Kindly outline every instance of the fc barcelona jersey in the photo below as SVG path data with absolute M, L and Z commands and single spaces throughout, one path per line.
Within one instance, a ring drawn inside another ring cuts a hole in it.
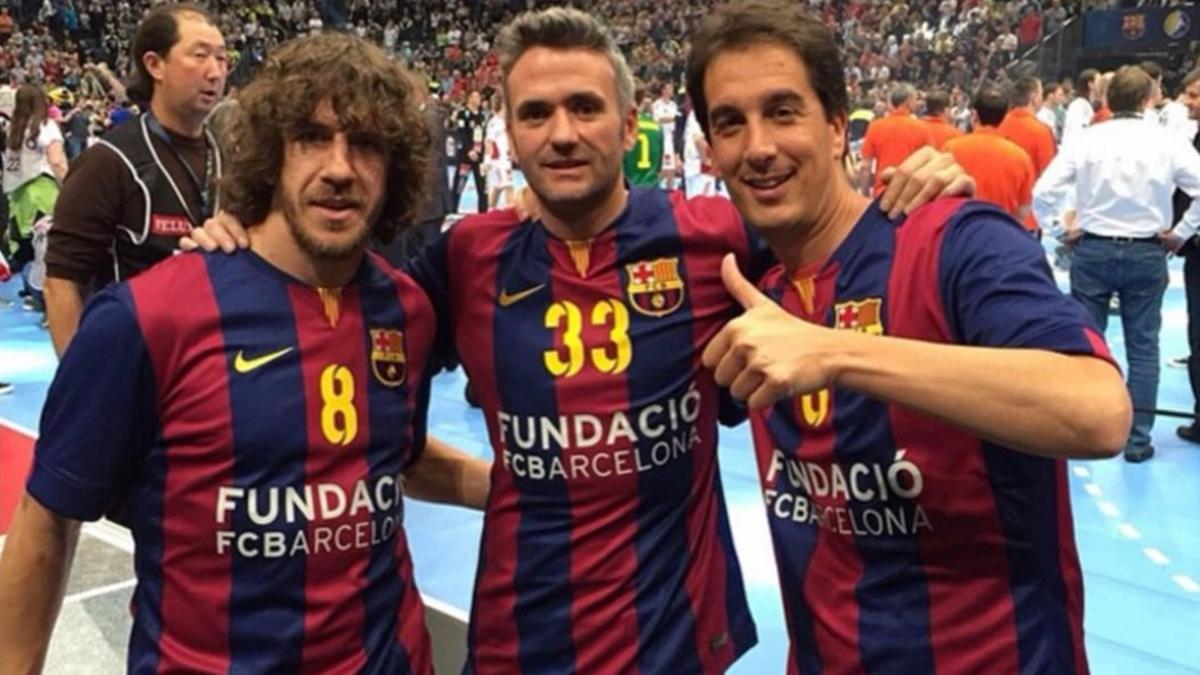
M 431 673 L 430 648 L 403 528 L 402 474 L 423 446 L 428 389 L 427 365 L 436 329 L 431 304 L 414 282 L 372 255 L 364 261 L 351 284 L 336 290 L 317 290 L 292 279 L 250 251 L 232 255 L 181 255 L 100 294 L 90 305 L 52 384 L 43 414 L 28 491 L 49 509 L 76 519 L 97 519 L 114 501 L 123 501 L 133 530 L 137 576 L 128 666 L 132 673 L 197 672 Z
M 751 417 L 763 491 L 774 543 L 791 644 L 788 672 L 1019 673 L 1085 673 L 1087 668 L 1082 637 L 1082 581 L 1074 540 L 1064 461 L 1038 457 L 991 443 L 907 408 L 836 387 L 785 401 Z M 1041 249 L 1007 214 L 977 202 L 942 200 L 923 207 L 899 223 L 890 222 L 874 202 L 830 259 L 790 277 L 778 266 L 759 285 L 789 312 L 813 323 L 844 330 L 950 344 L 1037 349 L 1112 358 L 1076 303 L 1057 289 Z
M 752 245 L 730 202 L 716 199 L 687 200 L 661 191 L 633 189 L 624 213 L 591 241 L 567 242 L 552 236 L 540 223 L 521 221 L 509 210 L 462 220 L 428 251 L 418 274 L 454 333 L 455 345 L 482 404 L 495 457 L 469 632 L 468 671 L 482 673 L 718 673 L 756 642 L 734 549 L 719 479 L 716 444 L 721 397 L 711 375 L 699 362 L 700 350 L 737 308 L 723 287 L 719 270 L 722 257 L 733 250 L 746 262 Z

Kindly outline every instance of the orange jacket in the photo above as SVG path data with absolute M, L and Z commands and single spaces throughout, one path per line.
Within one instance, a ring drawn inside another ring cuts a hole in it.
M 962 135 L 962 131 L 957 128 L 940 117 L 927 117 L 920 118 L 928 127 L 933 140 L 933 146 L 939 151 L 944 150 L 944 145 L 947 140 Z
M 1004 137 L 997 127 L 980 126 L 973 133 L 949 140 L 945 148 L 976 182 L 976 198 L 996 204 L 1016 218 L 1020 207 L 1030 205 L 1036 176 L 1032 160 L 1021 147 Z
M 926 124 L 905 111 L 893 111 L 883 118 L 874 121 L 869 125 L 862 148 L 862 154 L 864 158 L 875 160 L 874 173 L 875 182 L 873 192 L 877 196 L 882 193 L 884 186 L 880 178 L 884 169 L 899 165 L 914 151 L 925 145 L 933 145 L 933 139 Z

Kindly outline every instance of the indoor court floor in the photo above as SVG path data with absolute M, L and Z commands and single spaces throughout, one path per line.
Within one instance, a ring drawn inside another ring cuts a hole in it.
M 1071 463 L 1069 474 L 1077 537 L 1085 577 L 1087 642 L 1092 672 L 1101 675 L 1200 673 L 1200 447 L 1176 439 L 1173 428 L 1185 420 L 1159 417 L 1154 434 L 1157 457 L 1137 466 L 1118 459 Z M 130 621 L 128 603 L 132 590 L 131 542 L 121 529 L 103 523 L 86 526 L 51 651 L 47 673 L 120 673 Z M 720 460 L 735 538 L 761 642 L 737 663 L 731 672 L 743 675 L 771 675 L 785 672 L 786 638 L 768 533 L 747 426 L 722 430 Z M 469 608 L 481 523 L 479 513 L 413 502 L 406 511 L 406 525 L 419 585 L 425 596 L 437 648 L 441 653 L 439 672 L 456 672 L 461 664 L 462 622 Z M 44 398 L 56 361 L 38 315 L 20 309 L 15 281 L 0 285 L 0 298 L 9 305 L 0 310 L 0 381 L 14 382 L 16 391 L 0 398 L 0 535 L 4 532 L 23 483 Z M 462 400 L 464 377 L 461 370 L 441 375 L 435 380 L 429 420 L 430 433 L 482 457 L 490 457 L 482 416 Z M 1165 367 L 1166 360 L 1186 353 L 1186 319 L 1180 262 L 1174 259 L 1164 309 L 1160 408 L 1189 411 L 1192 403 L 1185 370 Z M 1123 361 L 1121 327 L 1115 320 L 1106 337 Z

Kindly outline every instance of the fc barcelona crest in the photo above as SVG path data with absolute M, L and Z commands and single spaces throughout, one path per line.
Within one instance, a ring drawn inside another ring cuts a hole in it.
M 834 308 L 835 329 L 848 330 L 874 335 L 883 335 L 884 331 L 881 314 L 882 299 L 878 298 L 869 298 L 864 300 L 837 303 Z
M 1142 37 L 1145 33 L 1146 27 L 1145 14 L 1139 13 L 1125 15 L 1122 20 L 1122 33 L 1125 38 L 1129 40 L 1136 40 Z
M 628 282 L 627 291 L 629 302 L 639 313 L 654 317 L 662 317 L 681 307 L 684 298 L 685 286 L 678 270 L 678 257 L 672 257 L 640 262 L 626 265 Z
M 371 329 L 371 364 L 373 373 L 378 381 L 385 386 L 394 388 L 403 384 L 406 374 L 407 366 L 404 345 L 403 332 L 396 329 Z

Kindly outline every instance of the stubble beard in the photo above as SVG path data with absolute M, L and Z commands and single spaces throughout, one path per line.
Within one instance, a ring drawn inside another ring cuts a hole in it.
M 365 248 L 365 243 L 370 233 L 370 228 L 363 228 L 361 233 L 353 239 L 344 243 L 331 244 L 324 242 L 313 236 L 303 227 L 299 224 L 302 218 L 301 208 L 290 200 L 284 207 L 283 212 L 284 218 L 295 241 L 302 251 L 316 259 L 333 262 L 341 262 L 350 258 Z

